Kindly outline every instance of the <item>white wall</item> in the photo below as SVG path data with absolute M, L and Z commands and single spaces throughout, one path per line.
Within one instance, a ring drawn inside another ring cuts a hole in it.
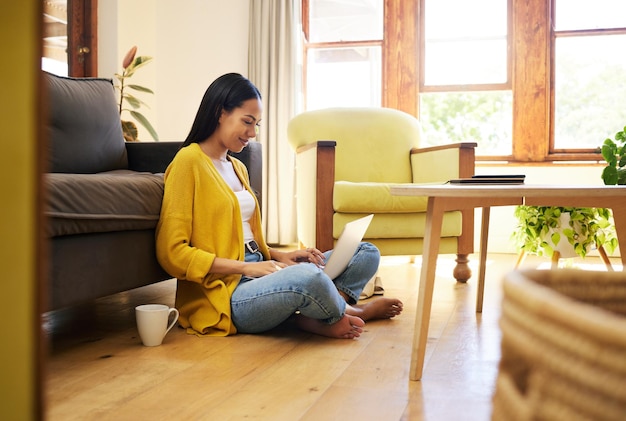
M 138 55 L 152 56 L 154 61 L 138 71 L 132 78 L 132 83 L 145 86 L 155 91 L 155 96 L 137 93 L 150 107 L 140 109 L 156 129 L 161 140 L 183 140 L 187 135 L 201 99 L 208 85 L 220 75 L 229 72 L 247 73 L 248 53 L 248 26 L 249 0 L 181 0 L 136 0 L 130 1 L 108 0 L 98 2 L 98 59 L 98 72 L 100 77 L 113 77 L 114 72 L 121 72 L 121 63 L 127 51 L 135 44 L 138 48 Z M 141 140 L 151 140 L 149 134 L 139 125 L 139 136 Z

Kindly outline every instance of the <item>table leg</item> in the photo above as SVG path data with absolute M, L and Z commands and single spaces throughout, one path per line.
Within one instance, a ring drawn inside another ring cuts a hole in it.
M 423 370 L 430 318 L 437 260 L 438 255 L 443 216 L 443 200 L 441 199 L 430 197 L 428 202 L 422 261 L 414 335 L 410 369 L 410 376 L 411 380 L 420 380 L 422 376 Z
M 621 206 L 613 206 L 612 211 L 618 242 L 620 249 L 620 255 L 622 263 L 622 270 L 626 272 L 626 213 Z
M 598 246 L 597 249 L 603 262 L 604 262 L 608 272 L 609 270 L 610 272 L 614 271 L 612 265 L 608 256 L 603 246 Z
M 476 312 L 481 314 L 483 305 L 484 287 L 486 267 L 487 250 L 490 213 L 490 207 L 483 207 L 482 211 L 481 232 L 480 247 L 479 274 L 477 291 Z
M 522 264 L 525 259 L 526 255 L 526 252 L 523 250 L 522 249 L 518 255 L 518 258 L 514 267 L 515 270 L 517 270 L 521 264 Z
M 551 260 L 551 270 L 555 270 L 559 268 L 558 267 L 559 261 L 561 257 L 560 252 L 555 250 L 553 253 Z

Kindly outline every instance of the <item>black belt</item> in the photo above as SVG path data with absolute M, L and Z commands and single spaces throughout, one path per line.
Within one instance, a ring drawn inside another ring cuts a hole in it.
M 245 247 L 249 253 L 255 253 L 259 251 L 259 247 L 257 243 L 253 240 L 252 241 L 245 243 Z

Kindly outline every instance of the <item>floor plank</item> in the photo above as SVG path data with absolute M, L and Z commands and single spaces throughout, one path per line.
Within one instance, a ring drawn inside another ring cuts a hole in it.
M 421 382 L 411 382 L 408 375 L 421 260 L 418 256 L 412 265 L 408 257 L 383 257 L 380 270 L 387 297 L 399 297 L 406 304 L 403 314 L 394 320 L 369 322 L 358 340 L 334 340 L 299 331 L 294 326 L 286 325 L 262 335 L 237 335 L 226 338 L 199 338 L 178 328 L 172 329 L 160 347 L 143 347 L 135 327 L 134 306 L 147 303 L 174 304 L 175 284 L 172 280 L 101 299 L 82 307 L 49 312 L 43 316 L 43 327 L 49 339 L 45 393 L 47 420 L 240 420 L 245 419 L 278 420 L 490 420 L 491 401 L 500 355 L 499 323 L 502 276 L 513 269 L 517 256 L 493 253 L 488 258 L 487 276 L 483 314 L 475 314 L 476 282 L 472 278 L 468 284 L 456 283 L 451 274 L 455 264 L 453 256 L 439 256 L 424 373 Z M 524 263 L 526 268 L 549 264 L 546 260 L 529 256 Z M 602 270 L 600 259 L 589 258 L 584 261 L 595 270 Z

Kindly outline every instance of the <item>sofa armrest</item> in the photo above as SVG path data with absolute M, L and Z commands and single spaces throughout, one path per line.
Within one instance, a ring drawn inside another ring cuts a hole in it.
M 163 173 L 181 146 L 183 142 L 126 142 L 126 147 L 128 159 L 128 168 L 133 171 L 157 173 Z
M 410 154 L 414 183 L 444 183 L 451 179 L 465 177 L 470 177 L 474 175 L 475 161 L 475 149 L 478 143 L 470 142 L 464 142 L 432 147 L 420 148 L 415 148 L 411 150 Z

